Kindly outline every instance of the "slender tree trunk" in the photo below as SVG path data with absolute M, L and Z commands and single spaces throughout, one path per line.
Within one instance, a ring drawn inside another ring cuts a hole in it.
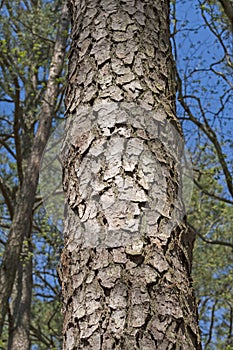
M 70 53 L 69 81 L 66 101 L 68 117 L 67 134 L 63 144 L 62 157 L 64 173 L 63 183 L 66 194 L 65 227 L 65 246 L 61 259 L 61 275 L 64 305 L 64 350 L 87 349 L 144 349 L 173 349 L 192 350 L 201 349 L 195 301 L 190 276 L 194 235 L 188 231 L 184 217 L 184 209 L 181 196 L 181 182 L 180 161 L 182 152 L 180 127 L 175 114 L 175 94 L 172 76 L 172 61 L 169 37 L 169 1 L 70 0 L 69 4 L 72 15 L 72 45 Z
M 8 303 L 12 290 L 19 263 L 24 238 L 30 236 L 31 223 L 39 174 L 41 160 L 48 138 L 50 134 L 52 119 L 54 115 L 57 102 L 56 100 L 59 92 L 59 82 L 57 81 L 62 71 L 68 34 L 68 26 L 69 24 L 67 7 L 64 5 L 61 16 L 60 24 L 57 37 L 54 48 L 53 58 L 52 59 L 46 91 L 41 109 L 41 114 L 39 124 L 32 147 L 31 152 L 22 183 L 16 202 L 12 224 L 5 248 L 0 271 L 0 335 L 2 332 L 5 318 L 8 308 Z
M 10 309 L 9 322 L 8 350 L 16 350 L 21 349 L 26 350 L 30 350 L 30 329 L 31 309 L 32 287 L 32 251 L 29 236 L 27 244 L 25 240 L 25 246 L 23 250 L 19 264 L 12 295 L 12 300 Z

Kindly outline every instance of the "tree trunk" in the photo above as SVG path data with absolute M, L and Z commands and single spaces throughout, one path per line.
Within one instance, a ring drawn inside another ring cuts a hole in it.
M 175 114 L 175 94 L 172 76 L 172 59 L 169 38 L 169 1 L 154 1 L 71 0 L 70 5 L 73 25 L 68 84 L 66 100 L 68 117 L 67 132 L 62 151 L 63 171 L 63 183 L 66 194 L 65 227 L 65 246 L 61 259 L 61 275 L 64 305 L 64 350 L 87 349 L 180 349 L 184 350 L 201 349 L 197 318 L 197 313 L 190 274 L 194 236 L 188 231 L 184 217 L 184 209 L 181 192 L 182 188 L 181 172 L 182 138 L 179 124 Z
M 9 331 L 8 346 L 8 350 L 16 350 L 21 349 L 26 350 L 30 350 L 30 333 L 31 309 L 32 287 L 32 251 L 29 237 L 27 243 L 25 242 L 23 250 L 19 264 L 12 295 L 12 300 L 9 312 Z

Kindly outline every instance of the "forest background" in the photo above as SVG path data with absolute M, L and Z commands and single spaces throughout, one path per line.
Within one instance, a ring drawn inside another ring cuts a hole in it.
M 7 349 L 17 335 L 12 330 L 16 328 L 30 329 L 28 343 L 33 350 L 61 349 L 62 318 L 61 311 L 60 288 L 57 270 L 63 242 L 60 213 L 62 212 L 59 201 L 52 201 L 55 207 L 52 212 L 59 212 L 55 216 L 45 210 L 43 192 L 38 185 L 33 200 L 33 212 L 27 217 L 27 209 L 22 209 L 22 201 L 20 195 L 22 182 L 27 170 L 31 154 L 35 147 L 40 129 L 39 121 L 49 114 L 51 123 L 47 127 L 47 139 L 65 118 L 63 98 L 66 85 L 67 63 L 67 54 L 69 47 L 69 29 L 67 21 L 61 20 L 62 6 L 61 1 L 28 0 L 20 1 L 1 1 L 0 34 L 1 45 L 0 58 L 0 248 L 0 258 L 3 267 L 4 250 L 8 249 L 10 228 L 17 213 L 25 213 L 25 220 L 32 223 L 28 234 L 24 237 L 13 290 L 3 324 L 0 349 Z M 187 208 L 188 222 L 197 235 L 194 252 L 193 271 L 194 285 L 198 302 L 203 349 L 208 350 L 233 349 L 233 257 L 232 212 L 233 196 L 232 171 L 233 167 L 233 147 L 232 132 L 233 128 L 232 105 L 232 33 L 233 7 L 231 1 L 178 1 L 171 1 L 171 39 L 176 66 L 177 100 L 177 115 L 181 122 L 189 155 L 192 165 L 192 188 L 188 187 L 188 191 L 192 191 L 192 198 Z M 52 98 L 50 110 L 46 110 L 45 101 Z M 62 56 L 57 60 L 58 50 Z M 52 176 L 56 176 L 53 170 Z

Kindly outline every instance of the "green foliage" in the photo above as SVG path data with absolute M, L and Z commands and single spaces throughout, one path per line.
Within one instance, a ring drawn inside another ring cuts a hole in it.
M 46 350 L 54 347 L 58 350 L 61 349 L 61 338 L 62 320 L 60 296 L 60 287 L 57 272 L 57 267 L 59 264 L 61 250 L 63 245 L 62 234 L 51 222 L 49 217 L 41 207 L 35 214 L 34 223 L 39 229 L 39 233 L 34 236 L 34 255 L 33 259 L 34 263 L 34 268 L 33 272 L 34 280 L 32 311 L 32 328 L 31 333 L 33 344 L 38 345 L 40 350 Z
M 194 285 L 199 304 L 200 324 L 202 331 L 202 338 L 206 350 L 219 349 L 223 349 L 229 336 L 229 329 L 231 324 L 232 310 L 233 280 L 233 262 L 232 247 L 225 245 L 206 243 L 203 239 L 214 242 L 225 242 L 233 244 L 233 239 L 232 235 L 233 229 L 233 216 L 232 205 L 219 200 L 203 193 L 200 188 L 194 187 L 194 192 L 188 216 L 190 222 L 200 236 L 197 236 L 194 252 L 193 275 L 194 281 Z M 200 160 L 199 176 L 199 184 L 207 191 L 216 195 L 221 196 L 223 192 L 223 188 L 219 183 L 216 177 L 217 170 L 216 166 L 210 167 L 211 163 L 214 163 L 215 157 L 207 156 L 205 152 Z M 203 166 L 208 161 L 209 167 Z
M 36 346 L 40 345 L 38 349 L 43 350 L 54 349 L 58 350 L 61 349 L 61 340 L 62 319 L 60 316 L 61 312 L 61 308 L 60 301 L 52 299 L 51 301 L 35 298 L 32 305 L 32 328 L 31 333 L 32 341 L 32 345 Z M 40 337 L 42 340 L 41 342 L 37 342 Z
M 47 84 L 48 72 L 50 66 L 51 56 L 55 39 L 60 6 L 60 1 L 54 1 L 49 2 L 41 0 L 36 2 L 11 1 L 6 0 L 4 3 L 4 9 L 1 13 L 0 21 L 1 25 L 0 29 L 1 51 L 0 59 L 1 71 L 1 76 L 0 93 L 11 98 L 15 102 L 15 79 L 17 78 L 19 82 L 23 113 L 28 119 L 24 121 L 30 124 L 36 121 L 37 116 L 44 90 Z

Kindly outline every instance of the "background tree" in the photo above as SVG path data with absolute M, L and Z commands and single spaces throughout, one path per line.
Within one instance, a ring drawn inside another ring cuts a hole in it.
M 31 322 L 32 276 L 32 268 L 33 227 L 35 223 L 33 219 L 38 181 L 41 160 L 59 104 L 58 98 L 61 93 L 60 79 L 62 72 L 68 32 L 68 13 L 65 5 L 61 10 L 61 17 L 57 26 L 57 35 L 54 39 L 54 30 L 51 26 L 57 19 L 53 12 L 60 9 L 59 5 L 53 4 L 54 8 L 49 4 L 41 2 L 17 2 L 11 3 L 5 0 L 2 19 L 2 32 L 3 36 L 1 42 L 1 72 L 3 79 L 1 86 L 2 99 L 13 113 L 8 117 L 7 113 L 2 118 L 2 135 L 1 144 L 3 148 L 2 157 L 5 162 L 9 160 L 8 167 L 5 167 L 5 178 L 1 177 L 1 188 L 4 201 L 3 211 L 6 224 L 5 229 L 11 223 L 7 237 L 2 239 L 3 249 L 0 273 L 1 284 L 0 289 L 1 296 L 0 311 L 0 333 L 2 333 L 5 319 L 8 312 L 8 349 L 30 348 L 30 339 L 29 334 Z
M 177 67 L 178 99 L 178 111 L 192 159 L 194 174 L 194 193 L 187 219 L 198 236 L 194 252 L 194 271 L 195 288 L 199 299 L 200 321 L 204 349 L 232 349 L 232 283 L 231 279 L 232 271 L 232 209 L 233 200 L 232 195 L 232 168 L 233 164 L 232 153 L 232 39 L 228 17 L 224 15 L 220 2 L 211 1 L 177 2 L 173 2 L 172 13 L 174 28 L 172 36 Z M 229 6 L 233 6 L 229 0 Z

